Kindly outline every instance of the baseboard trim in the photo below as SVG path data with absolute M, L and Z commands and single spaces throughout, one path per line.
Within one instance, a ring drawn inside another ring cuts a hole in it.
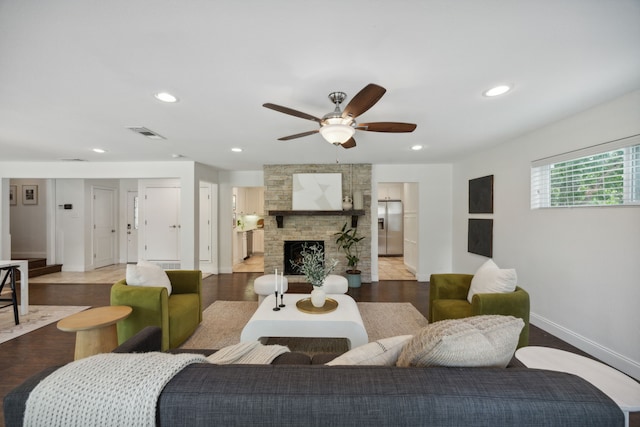
M 530 323 L 559 338 L 611 366 L 640 381 L 640 362 L 631 359 L 597 343 L 558 324 L 532 312 L 530 315 Z
M 430 274 L 417 274 L 416 277 L 417 281 L 422 282 L 428 282 L 430 279 Z

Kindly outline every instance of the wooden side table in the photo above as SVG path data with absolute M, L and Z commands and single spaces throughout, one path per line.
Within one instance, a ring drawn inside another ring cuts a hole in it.
M 129 316 L 132 312 L 132 308 L 128 306 L 105 306 L 91 309 L 77 313 L 60 320 L 56 325 L 59 330 L 70 332 L 76 332 L 76 338 L 74 359 L 76 360 L 96 354 L 109 352 L 118 346 L 116 323 Z

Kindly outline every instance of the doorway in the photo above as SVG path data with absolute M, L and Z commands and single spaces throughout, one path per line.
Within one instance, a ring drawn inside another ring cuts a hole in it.
M 114 189 L 93 187 L 92 208 L 93 225 L 92 229 L 93 251 L 93 262 L 94 268 L 98 268 L 114 264 L 116 257 L 116 228 L 115 193 Z
M 232 198 L 231 202 L 233 219 L 232 244 L 232 272 L 264 272 L 264 187 L 233 187 L 232 192 Z
M 418 215 L 417 211 L 419 194 L 417 183 L 403 182 L 378 183 L 377 203 L 378 207 L 378 281 L 397 280 L 416 280 L 417 259 L 418 225 L 417 221 Z

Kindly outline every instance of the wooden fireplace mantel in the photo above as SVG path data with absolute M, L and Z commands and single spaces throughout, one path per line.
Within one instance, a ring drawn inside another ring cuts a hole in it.
M 357 228 L 358 217 L 366 215 L 364 209 L 359 210 L 272 210 L 268 211 L 268 215 L 276 217 L 277 228 L 283 228 L 285 216 L 332 216 L 330 215 L 339 216 L 351 216 L 351 227 Z

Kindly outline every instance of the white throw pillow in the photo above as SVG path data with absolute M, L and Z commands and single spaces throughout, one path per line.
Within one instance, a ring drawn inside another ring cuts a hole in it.
M 159 266 L 153 263 L 146 261 L 140 261 L 137 265 L 127 264 L 126 273 L 126 284 L 132 286 L 165 287 L 167 289 L 168 295 L 171 295 L 172 291 L 171 283 L 165 271 Z
M 412 337 L 412 335 L 403 335 L 382 339 L 359 346 L 339 356 L 326 364 L 331 366 L 340 365 L 367 365 L 394 366 L 405 345 Z
M 500 269 L 491 258 L 479 267 L 472 279 L 467 299 L 470 304 L 475 293 L 506 293 L 514 291 L 517 283 L 517 275 L 515 269 Z
M 458 367 L 506 367 L 512 358 L 517 346 L 520 333 L 525 324 L 523 320 L 512 316 L 492 315 L 483 315 L 460 319 L 452 319 L 435 322 L 425 327 L 409 342 L 405 346 L 398 359 L 397 366 L 406 367 L 411 366 L 424 367 L 435 366 Z

